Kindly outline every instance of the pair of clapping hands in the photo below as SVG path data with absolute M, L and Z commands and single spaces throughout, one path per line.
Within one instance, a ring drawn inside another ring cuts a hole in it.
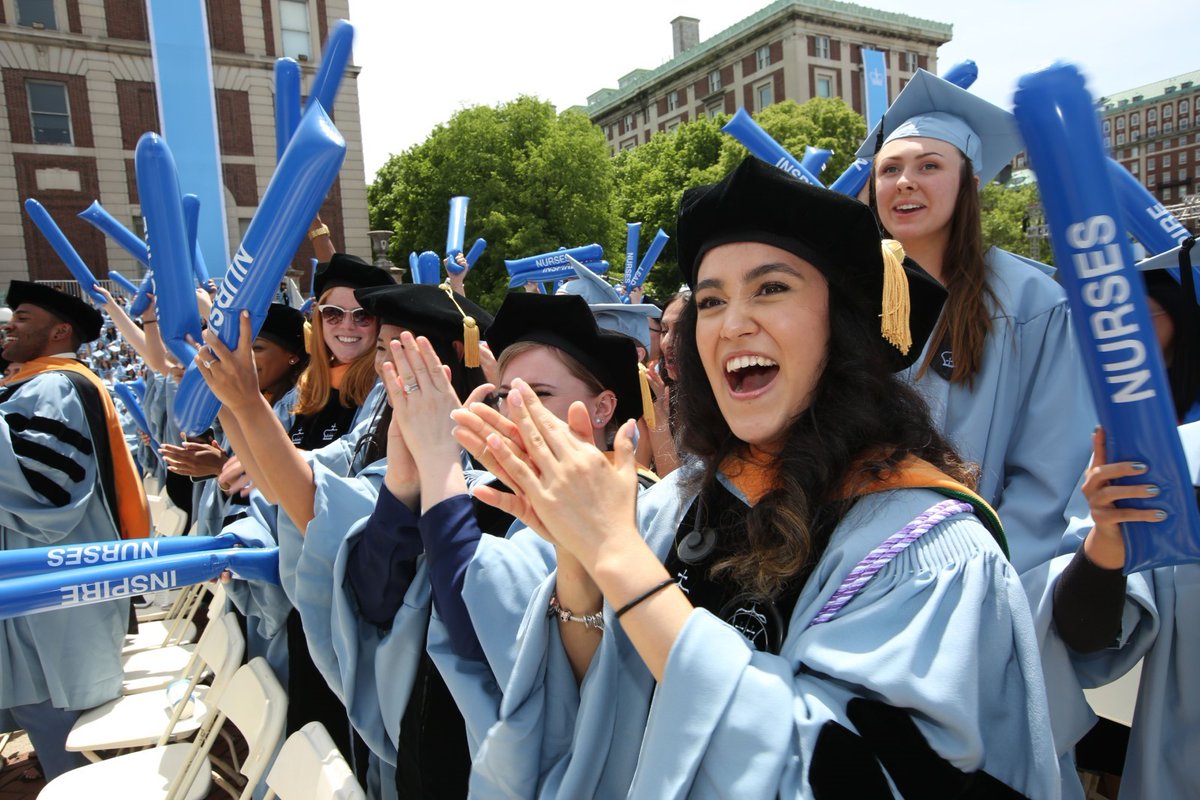
M 475 488 L 475 497 L 517 518 L 551 542 L 569 550 L 585 564 L 613 528 L 613 520 L 633 521 L 637 478 L 634 450 L 635 423 L 630 419 L 618 430 L 612 459 L 595 447 L 588 411 L 581 402 L 571 405 L 566 422 L 553 415 L 524 381 L 513 379 L 506 400 L 509 417 L 482 401 L 496 389 L 493 384 L 483 384 L 461 404 L 450 382 L 450 369 L 441 363 L 427 339 L 405 332 L 389 345 L 391 358 L 381 369 L 394 412 L 388 447 L 389 472 L 397 473 L 387 484 L 405 502 L 419 486 L 423 496 L 447 464 L 457 464 L 460 445 L 514 493 L 510 494 L 487 486 Z M 410 464 L 412 474 L 403 474 Z

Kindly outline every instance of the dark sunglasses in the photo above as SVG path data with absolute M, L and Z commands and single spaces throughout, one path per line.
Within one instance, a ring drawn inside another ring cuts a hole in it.
M 375 323 L 376 317 L 361 307 L 346 309 L 336 305 L 324 304 L 318 307 L 323 322 L 330 325 L 337 325 L 341 323 L 347 313 L 349 313 L 353 324 L 359 327 L 367 327 Z

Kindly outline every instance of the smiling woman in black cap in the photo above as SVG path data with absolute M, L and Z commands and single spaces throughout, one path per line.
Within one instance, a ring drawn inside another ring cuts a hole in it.
M 548 411 L 528 385 L 517 381 L 509 398 L 517 433 L 492 432 L 479 441 L 469 410 L 454 415 L 471 433 L 458 439 L 510 477 L 515 499 L 479 490 L 476 496 L 520 513 L 581 565 L 547 580 L 522 604 L 518 647 L 488 655 L 506 693 L 499 708 L 461 694 L 464 717 L 482 733 L 472 779 L 474 792 L 548 797 L 891 797 L 889 777 L 905 797 L 946 795 L 987 783 L 999 793 L 1052 796 L 1059 785 L 1032 625 L 1018 577 L 1007 562 L 995 514 L 969 490 L 970 476 L 935 429 L 919 396 L 894 376 L 917 357 L 945 297 L 939 286 L 908 265 L 894 242 L 881 243 L 869 209 L 851 199 L 800 183 L 776 168 L 748 158 L 720 183 L 685 192 L 677 225 L 681 272 L 694 291 L 678 325 L 681 445 L 697 459 L 636 499 L 630 422 L 621 428 L 611 462 Z M 481 548 L 467 571 L 462 594 L 477 631 L 513 627 L 508 562 L 499 548 Z

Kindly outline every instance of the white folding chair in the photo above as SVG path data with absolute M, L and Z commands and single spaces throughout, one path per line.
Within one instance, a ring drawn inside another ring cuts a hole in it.
M 128 655 L 136 652 L 168 646 L 193 642 L 196 635 L 195 614 L 202 602 L 204 589 L 203 585 L 199 584 L 179 591 L 164 616 L 147 612 L 144 619 L 140 610 L 138 614 L 138 628 L 136 633 L 125 635 L 121 655 Z
M 172 681 L 184 676 L 195 656 L 195 644 L 185 643 L 131 653 L 123 656 L 123 666 L 125 673 L 122 690 L 126 694 L 148 691 L 165 686 Z M 225 601 L 224 588 L 218 583 L 201 583 L 201 594 L 189 612 L 188 623 L 193 619 L 206 593 L 211 593 L 207 615 L 210 622 L 224 611 Z
M 160 621 L 175 616 L 181 612 L 181 607 L 185 608 L 192 602 L 198 599 L 203 589 L 202 585 L 197 584 L 192 586 L 157 592 L 150 596 L 150 605 L 143 608 L 138 608 L 136 612 L 138 622 Z
M 66 750 L 83 752 L 89 760 L 99 761 L 96 751 L 146 747 L 188 737 L 212 722 L 212 711 L 242 660 L 245 643 L 236 614 L 226 613 L 211 621 L 196 646 L 196 657 L 186 674 L 187 686 L 181 697 L 194 697 L 191 713 L 185 716 L 187 700 L 172 706 L 164 690 L 125 695 L 86 712 L 79 717 L 66 739 Z M 210 671 L 214 677 L 211 686 L 199 685 L 200 677 Z
M 237 670 L 217 705 L 215 723 L 190 743 L 176 743 L 134 752 L 72 770 L 51 781 L 39 795 L 40 800 L 74 800 L 85 797 L 119 797 L 143 800 L 204 800 L 214 782 L 236 800 L 248 799 L 262 779 L 269 761 L 282 736 L 286 721 L 287 696 L 265 661 L 260 656 Z M 230 765 L 211 755 L 212 746 L 227 720 L 231 721 L 248 744 L 249 751 L 242 765 Z
M 153 529 L 158 536 L 177 536 L 184 533 L 187 522 L 187 514 L 172 504 L 166 496 L 148 496 L 147 500 Z
M 267 777 L 268 790 L 263 800 L 272 800 L 277 797 L 281 800 L 366 800 L 366 796 L 354 777 L 353 773 L 321 722 L 310 722 L 294 733 L 286 740 Z

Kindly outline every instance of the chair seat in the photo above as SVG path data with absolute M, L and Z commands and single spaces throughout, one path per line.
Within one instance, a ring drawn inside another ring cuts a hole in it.
M 191 748 L 187 742 L 130 753 L 81 767 L 63 774 L 46 785 L 38 796 L 40 800 L 77 800 L 81 798 L 127 798 L 141 800 L 165 798 L 172 779 L 181 770 Z M 201 769 L 186 795 L 187 800 L 204 800 L 211 787 L 211 769 Z
M 190 659 L 195 645 L 188 644 L 166 647 L 134 653 L 123 657 L 123 665 L 124 673 L 123 690 L 126 694 L 144 691 L 163 686 L 182 674 Z
M 79 717 L 66 739 L 66 750 L 90 752 L 113 749 L 152 746 L 169 724 L 172 709 L 167 702 L 165 692 L 155 691 L 123 696 L 86 712 Z M 171 739 L 188 738 L 203 724 L 207 714 L 206 697 L 209 688 L 202 685 L 195 688 L 196 701 L 191 715 L 178 720 Z
M 139 621 L 138 628 L 138 633 L 125 635 L 122 650 L 122 655 L 127 655 L 145 650 L 157 649 L 161 647 L 173 624 L 171 621 Z M 196 627 L 194 623 L 188 621 L 181 631 L 182 636 L 171 644 L 190 643 L 195 640 L 196 632 Z

